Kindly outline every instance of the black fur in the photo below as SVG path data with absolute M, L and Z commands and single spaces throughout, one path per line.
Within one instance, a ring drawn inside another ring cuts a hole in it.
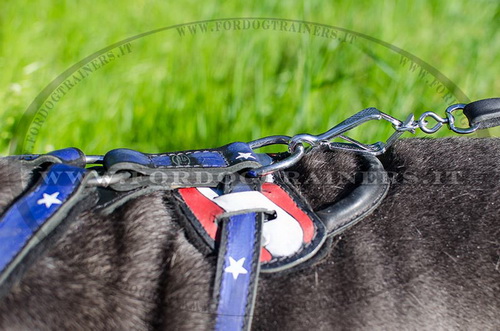
M 372 330 L 469 329 L 494 330 L 500 328 L 500 227 L 498 222 L 500 197 L 500 139 L 410 139 L 399 142 L 382 159 L 392 179 L 391 189 L 380 207 L 371 215 L 333 240 L 334 244 L 329 254 L 315 265 L 287 274 L 261 276 L 253 324 L 254 330 Z M 22 280 L 0 304 L 0 328 L 7 330 L 145 330 L 154 329 L 177 330 L 210 330 L 215 320 L 209 305 L 216 261 L 202 254 L 189 242 L 171 210 L 168 193 L 155 192 L 128 202 L 107 217 L 90 210 L 80 214 L 64 236 L 27 272 Z M 300 175 L 294 182 L 313 207 L 320 208 L 341 198 L 355 185 L 347 178 L 361 169 L 357 158 L 351 154 L 320 151 L 308 155 L 296 169 Z M 16 163 L 0 159 L 0 211 L 4 210 L 23 189 L 29 174 Z

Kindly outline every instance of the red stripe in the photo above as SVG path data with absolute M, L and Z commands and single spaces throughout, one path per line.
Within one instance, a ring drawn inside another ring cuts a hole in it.
M 294 218 L 298 221 L 303 230 L 303 239 L 305 243 L 309 243 L 312 239 L 314 235 L 314 225 L 312 221 L 308 215 L 298 207 L 296 203 L 292 199 L 282 188 L 275 184 L 271 183 L 264 183 L 262 186 L 262 193 L 268 198 L 281 208 L 290 214 Z
M 178 190 L 178 191 L 186 203 L 193 213 L 205 230 L 209 236 L 213 239 L 215 238 L 217 230 L 217 225 L 215 221 L 217 215 L 219 215 L 225 211 L 202 194 L 195 188 L 183 188 Z
M 271 261 L 272 257 L 271 253 L 266 249 L 267 248 L 262 247 L 261 252 L 260 261 L 263 262 L 267 262 Z

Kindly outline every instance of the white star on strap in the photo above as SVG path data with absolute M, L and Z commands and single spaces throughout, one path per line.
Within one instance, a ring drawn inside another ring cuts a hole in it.
M 250 151 L 249 153 L 238 152 L 238 156 L 235 158 L 238 159 L 244 158 L 246 160 L 250 158 L 255 159 L 255 158 Z
M 243 266 L 243 264 L 246 258 L 242 258 L 237 261 L 236 261 L 231 257 L 229 257 L 230 266 L 226 267 L 224 271 L 227 272 L 232 273 L 234 280 L 236 280 L 240 274 L 247 274 L 248 272 Z
M 43 193 L 43 198 L 38 200 L 37 203 L 39 205 L 45 204 L 46 208 L 48 208 L 52 206 L 54 204 L 62 204 L 62 201 L 58 199 L 57 198 L 59 194 L 59 192 L 56 192 L 52 194 Z

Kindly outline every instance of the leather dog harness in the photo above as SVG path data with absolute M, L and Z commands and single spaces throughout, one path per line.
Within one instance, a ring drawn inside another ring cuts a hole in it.
M 112 150 L 103 156 L 87 156 L 74 147 L 40 155 L 8 156 L 40 171 L 33 177 L 39 179 L 11 204 L 0 218 L 0 296 L 7 294 L 14 282 L 19 281 L 23 273 L 78 213 L 93 208 L 104 214 L 108 214 L 127 201 L 153 191 L 168 190 L 173 192 L 175 208 L 188 234 L 202 252 L 217 254 L 217 268 L 213 291 L 213 310 L 216 315 L 215 330 L 250 330 L 259 273 L 284 272 L 313 262 L 321 256 L 320 252 L 331 237 L 340 233 L 368 215 L 381 203 L 389 188 L 388 176 L 376 155 L 382 154 L 405 131 L 413 132 L 418 128 L 428 133 L 437 132 L 445 123 L 456 133 L 470 133 L 476 130 L 500 125 L 500 98 L 476 101 L 467 105 L 453 105 L 446 110 L 446 119 L 427 111 L 416 121 L 412 115 L 402 122 L 373 108 L 365 109 L 321 135 L 271 136 L 248 143 L 236 142 L 218 148 L 159 154 L 147 154 L 127 149 Z M 296 163 L 308 150 L 319 147 L 357 152 L 362 158 L 370 182 L 363 182 L 339 202 L 314 212 L 290 182 L 284 171 Z M 347 131 L 369 120 L 387 120 L 393 125 L 395 132 L 385 143 L 363 144 L 344 135 Z M 272 144 L 286 144 L 289 152 L 274 154 L 256 153 L 255 149 Z M 461 108 L 469 120 L 470 127 L 465 129 L 455 127 L 453 112 Z M 428 118 L 435 119 L 436 125 L 429 127 Z M 348 142 L 332 142 L 337 137 Z

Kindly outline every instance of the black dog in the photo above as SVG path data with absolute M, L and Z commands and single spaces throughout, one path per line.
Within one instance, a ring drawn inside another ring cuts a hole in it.
M 410 330 L 459 329 L 494 330 L 500 328 L 500 212 L 500 139 L 407 139 L 396 144 L 381 158 L 391 180 L 391 187 L 387 197 L 372 214 L 334 239 L 329 251 L 313 265 L 282 274 L 264 274 L 260 278 L 253 324 L 254 330 Z M 201 254 L 185 234 L 172 207 L 169 191 L 152 193 L 130 201 L 107 216 L 91 210 L 79 214 L 66 232 L 28 271 L 23 278 L 0 303 L 0 328 L 4 330 L 211 330 L 215 317 L 209 308 L 215 268 L 215 258 Z M 293 179 L 298 189 L 315 210 L 337 201 L 352 190 L 355 183 L 347 179 L 362 168 L 354 154 L 326 151 L 317 151 L 308 154 L 294 170 L 301 175 Z M 12 160 L 0 159 L 0 211 L 4 211 L 23 190 L 33 171 Z

